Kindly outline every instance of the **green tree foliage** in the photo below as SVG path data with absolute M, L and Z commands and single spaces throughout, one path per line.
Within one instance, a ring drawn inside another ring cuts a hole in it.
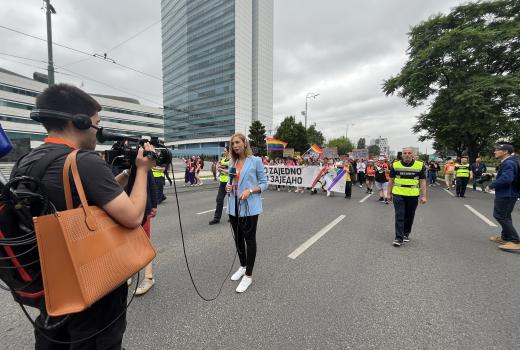
M 338 149 L 338 154 L 341 155 L 345 155 L 353 150 L 354 146 L 352 142 L 344 136 L 338 138 L 330 139 L 327 145 L 327 147 L 337 147 Z
M 288 143 L 288 148 L 294 148 L 296 152 L 302 153 L 308 150 L 310 146 L 307 140 L 307 134 L 305 128 L 301 122 L 296 123 L 295 116 L 288 116 L 283 120 L 278 129 L 274 137 L 280 140 Z
M 439 146 L 454 150 L 459 154 L 467 152 L 472 162 L 481 150 L 498 138 L 512 138 L 512 132 L 520 119 L 520 20 L 520 0 L 499 0 L 470 3 L 456 7 L 447 15 L 436 15 L 412 28 L 409 34 L 408 60 L 398 75 L 385 81 L 382 89 L 387 95 L 395 93 L 413 107 L 429 102 L 429 107 L 426 112 L 418 116 L 418 120 L 412 130 L 419 135 L 419 141 L 433 139 Z
M 249 129 L 249 133 L 248 137 L 249 139 L 250 145 L 254 154 L 258 156 L 266 156 L 266 130 L 264 125 L 260 121 L 256 120 L 257 121 L 253 121 Z
M 366 142 L 365 138 L 360 138 L 357 143 L 357 149 L 365 149 L 366 147 Z
M 321 147 L 325 144 L 325 139 L 321 131 L 317 130 L 315 124 L 312 124 L 307 130 L 307 141 L 310 145 L 315 144 L 316 144 Z
M 377 145 L 371 145 L 369 146 L 368 147 L 368 151 L 369 155 L 374 156 L 378 156 L 380 153 L 380 147 Z

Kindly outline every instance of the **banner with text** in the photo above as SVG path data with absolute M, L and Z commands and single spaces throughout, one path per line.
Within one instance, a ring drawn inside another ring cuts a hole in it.
M 309 166 L 305 167 L 299 166 L 292 166 L 288 167 L 284 166 L 266 166 L 265 169 L 269 185 L 280 185 L 285 186 L 323 189 L 335 192 L 344 193 L 346 184 L 346 172 L 341 169 L 330 168 L 327 166 L 322 167 L 316 166 Z

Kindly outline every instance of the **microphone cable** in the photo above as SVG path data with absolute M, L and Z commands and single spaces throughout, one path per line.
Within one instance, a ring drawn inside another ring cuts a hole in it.
M 184 234 L 182 223 L 181 211 L 178 196 L 176 182 L 175 173 L 172 158 L 171 162 L 172 170 L 172 182 L 173 182 L 175 198 L 177 207 L 177 211 L 179 222 L 183 252 L 185 262 L 191 282 L 196 292 L 201 299 L 207 302 L 215 301 L 220 295 L 223 289 L 225 283 L 229 277 L 232 271 L 235 264 L 238 253 L 235 243 L 235 254 L 230 268 L 224 280 L 223 280 L 217 293 L 214 297 L 207 297 L 203 296 L 196 284 L 191 270 L 186 251 L 185 239 Z

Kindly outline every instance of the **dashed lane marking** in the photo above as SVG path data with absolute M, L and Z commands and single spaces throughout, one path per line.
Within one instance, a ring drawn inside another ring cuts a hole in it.
M 295 259 L 304 252 L 315 243 L 329 231 L 347 216 L 343 215 L 340 215 L 340 216 L 323 228 L 318 232 L 301 245 L 288 256 L 290 258 L 294 260 Z
M 197 213 L 195 214 L 199 215 L 205 214 L 208 213 L 213 212 L 217 209 L 212 209 L 210 210 L 205 211 Z M 227 207 L 228 206 L 224 206 L 223 209 L 226 209 Z
M 367 195 L 358 202 L 362 203 L 365 202 L 372 194 L 369 194 Z
M 482 214 L 475 209 L 469 205 L 465 204 L 464 206 L 474 214 L 487 224 L 492 227 L 497 227 L 497 225 Z

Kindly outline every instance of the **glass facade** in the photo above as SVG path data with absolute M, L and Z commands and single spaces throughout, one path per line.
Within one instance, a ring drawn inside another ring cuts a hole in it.
M 162 32 L 163 54 L 164 127 L 166 142 L 176 142 L 185 140 L 206 139 L 229 137 L 235 129 L 235 0 L 162 0 Z

